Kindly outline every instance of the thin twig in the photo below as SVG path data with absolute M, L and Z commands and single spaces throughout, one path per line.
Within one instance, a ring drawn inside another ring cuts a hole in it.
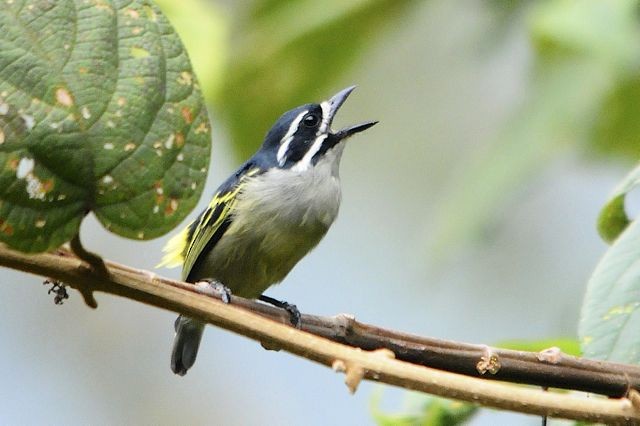
M 76 256 L 89 264 L 97 274 L 108 275 L 108 271 L 102 257 L 92 252 L 86 250 L 82 244 L 78 233 L 74 236 L 70 242 L 71 249 Z M 86 286 L 86 288 L 78 288 L 78 290 L 81 294 L 86 304 L 90 307 L 94 309 L 98 306 L 90 286 Z
M 640 389 L 640 366 L 608 362 L 577 357 L 561 353 L 556 347 L 539 352 L 533 352 L 494 348 L 481 344 L 473 344 L 419 336 L 359 322 L 352 315 L 342 314 L 331 317 L 301 314 L 300 328 L 304 331 L 341 343 L 366 350 L 387 349 L 392 351 L 397 359 L 416 364 L 485 379 L 507 381 L 522 384 L 581 391 L 613 397 L 623 397 L 632 389 Z M 289 314 L 281 309 L 232 295 L 230 303 L 284 324 L 290 324 Z M 191 291 L 200 292 L 194 285 L 159 277 L 155 278 L 162 283 Z M 109 261 L 110 268 L 123 268 L 135 274 L 140 271 Z M 479 368 L 481 364 L 486 364 L 486 368 Z M 217 294 L 210 295 L 219 299 Z
M 81 260 L 63 253 L 57 254 L 25 255 L 0 245 L 0 265 L 60 280 L 74 288 L 106 292 L 177 312 L 181 312 L 261 342 L 270 347 L 278 348 L 345 372 L 350 388 L 355 390 L 360 379 L 374 380 L 398 386 L 503 409 L 538 415 L 617 424 L 640 424 L 640 411 L 627 399 L 584 398 L 565 393 L 548 392 L 465 376 L 409 363 L 393 358 L 403 355 L 393 350 L 373 351 L 350 347 L 265 318 L 257 313 L 270 312 L 283 323 L 288 321 L 288 314 L 281 310 L 233 296 L 230 306 L 208 297 L 203 297 L 193 285 L 156 277 L 150 273 L 110 262 L 105 262 L 110 274 L 100 274 Z M 386 335 L 404 336 L 406 342 L 389 341 L 385 344 L 388 348 L 410 346 L 424 339 L 418 337 L 359 324 L 345 316 L 327 319 L 344 336 L 350 336 L 357 327 L 370 333 L 374 329 L 379 341 Z M 602 363 L 587 361 L 587 371 L 594 364 L 616 374 L 611 377 L 599 376 L 599 380 L 611 379 L 621 373 L 619 364 Z M 490 349 L 482 345 L 472 345 L 476 365 L 482 354 L 501 357 L 501 351 Z M 584 360 L 570 357 L 561 357 L 559 364 L 568 359 L 567 366 L 579 367 Z M 310 332 L 316 326 L 312 316 L 303 315 L 302 321 Z M 637 367 L 623 366 L 626 374 L 632 371 L 639 378 Z M 496 376 L 503 370 L 506 359 L 501 359 Z M 251 312 L 239 306 L 251 306 L 256 312 Z M 448 347 L 453 342 L 442 342 L 441 347 Z M 537 354 L 521 353 L 534 358 Z M 517 351 L 509 351 L 505 354 L 515 355 Z M 455 344 L 462 348 L 467 344 Z M 541 366 L 548 362 L 538 361 Z
M 94 253 L 85 249 L 81 242 L 79 234 L 76 234 L 70 242 L 71 249 L 76 256 L 81 259 L 88 263 L 96 272 L 107 276 L 108 272 L 105 263 L 101 256 Z

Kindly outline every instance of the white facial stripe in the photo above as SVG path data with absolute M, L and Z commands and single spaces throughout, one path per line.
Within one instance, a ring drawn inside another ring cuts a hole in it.
M 277 160 L 281 167 L 284 164 L 286 160 L 285 155 L 288 149 L 290 143 L 293 138 L 290 136 L 282 142 L 278 150 L 277 155 Z
M 319 135 L 326 132 L 328 130 L 330 115 L 331 106 L 329 102 L 325 101 L 320 104 L 322 111 L 322 122 L 317 133 Z
M 303 171 L 308 169 L 311 164 L 312 159 L 315 154 L 319 151 L 324 141 L 328 136 L 325 134 L 318 137 L 314 142 L 302 159 L 292 167 L 293 170 L 298 171 Z
M 308 113 L 308 110 L 305 110 L 298 115 L 292 122 L 289 128 L 284 136 L 281 141 L 281 144 L 278 150 L 277 155 L 277 159 L 278 163 L 282 166 L 286 161 L 286 154 L 289 146 L 297 129 L 299 124 L 304 116 Z

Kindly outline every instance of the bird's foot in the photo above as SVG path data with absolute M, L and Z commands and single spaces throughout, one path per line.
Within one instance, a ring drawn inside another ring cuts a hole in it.
M 231 291 L 228 287 L 216 280 L 212 279 L 202 279 L 195 283 L 195 285 L 199 292 L 206 294 L 212 295 L 219 295 L 223 303 L 229 304 L 231 300 Z
M 300 328 L 301 324 L 301 314 L 296 305 L 283 301 L 278 300 L 265 295 L 261 295 L 258 299 L 264 302 L 287 311 L 289 315 L 290 323 L 296 328 Z

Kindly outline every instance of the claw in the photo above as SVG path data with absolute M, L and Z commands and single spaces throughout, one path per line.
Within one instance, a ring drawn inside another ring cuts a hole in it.
M 261 295 L 258 299 L 264 302 L 285 310 L 288 312 L 291 325 L 297 328 L 301 328 L 301 314 L 296 305 L 283 301 L 278 300 L 265 295 Z
M 283 302 L 284 304 L 283 309 L 285 309 L 289 314 L 291 323 L 294 327 L 299 329 L 301 326 L 301 314 L 296 305 L 285 302 Z
M 202 279 L 195 284 L 202 293 L 207 294 L 212 294 L 219 295 L 223 303 L 228 304 L 231 302 L 231 291 L 229 288 L 218 281 L 213 279 Z

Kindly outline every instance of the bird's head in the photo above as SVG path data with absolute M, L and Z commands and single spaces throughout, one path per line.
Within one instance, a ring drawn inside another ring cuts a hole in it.
M 376 124 L 378 121 L 371 121 L 345 128 L 335 132 L 331 130 L 331 125 L 337 112 L 356 86 L 351 86 L 339 92 L 329 99 L 318 104 L 306 104 L 284 113 L 277 121 L 268 133 L 261 150 L 263 154 L 267 154 L 277 168 L 305 170 L 314 166 L 329 153 L 336 152 L 335 148 L 342 146 L 342 142 L 351 136 L 367 129 Z M 340 160 L 341 147 L 337 156 L 331 157 Z

